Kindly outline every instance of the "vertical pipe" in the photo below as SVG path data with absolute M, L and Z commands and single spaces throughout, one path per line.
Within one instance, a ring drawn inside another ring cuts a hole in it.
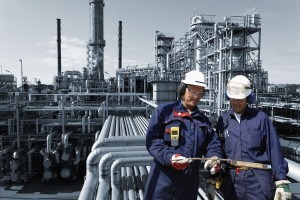
M 260 67 L 260 52 L 261 36 L 261 30 L 259 30 L 259 40 L 258 44 L 259 48 L 258 49 L 257 61 L 256 63 L 257 67 L 256 71 L 257 69 L 257 78 L 256 82 L 257 80 L 256 96 L 255 107 L 258 108 L 259 100 L 258 101 L 259 93 L 259 89 L 260 89 L 259 85 L 260 77 L 259 78 L 261 70 Z
M 22 59 L 19 59 L 19 60 L 21 64 L 21 91 L 23 92 L 24 91 L 23 84 L 23 70 Z
M 119 35 L 118 33 L 119 38 L 118 42 L 119 52 L 118 64 L 118 68 L 121 69 L 122 67 L 122 21 L 119 21 Z
M 57 54 L 58 58 L 58 76 L 62 75 L 61 74 L 61 24 L 60 19 L 57 19 L 57 52 L 58 56 Z
M 28 160 L 28 174 L 29 178 L 31 178 L 32 172 L 32 155 L 36 150 L 36 148 L 32 148 L 31 150 L 27 152 Z
M 62 117 L 62 134 L 65 134 L 65 107 L 64 109 L 65 103 L 65 97 L 63 94 L 61 97 L 61 103 L 62 109 L 61 107 Z
M 20 124 L 19 120 L 20 122 L 19 117 L 19 93 L 17 93 L 19 92 L 15 93 L 16 109 L 16 117 L 17 133 L 17 149 L 21 148 L 20 147 L 20 127 L 19 122 Z
M 196 61 L 195 65 L 196 65 L 195 67 L 196 71 L 200 71 L 201 73 L 201 68 L 202 60 L 200 59 L 204 59 L 203 58 L 201 54 L 201 48 L 200 50 L 201 41 L 199 37 L 198 36 L 197 34 L 195 38 L 196 40 Z M 202 72 L 204 73 L 203 70 Z
M 88 133 L 91 133 L 91 122 L 92 112 L 93 111 L 89 110 L 89 114 L 87 120 L 87 125 Z

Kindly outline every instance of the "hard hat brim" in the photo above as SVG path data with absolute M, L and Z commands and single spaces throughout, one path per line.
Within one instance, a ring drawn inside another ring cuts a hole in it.
M 206 84 L 202 83 L 203 82 L 192 81 L 182 80 L 182 83 L 189 85 L 201 86 L 202 87 L 207 88 Z
M 244 94 L 233 94 L 227 93 L 227 96 L 232 99 L 244 99 L 248 97 L 251 93 L 251 91 L 248 92 Z

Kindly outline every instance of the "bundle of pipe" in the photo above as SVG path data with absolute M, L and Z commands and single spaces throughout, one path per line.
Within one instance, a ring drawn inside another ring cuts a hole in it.
M 82 189 L 79 198 L 84 200 L 93 199 L 108 199 L 110 195 L 115 199 L 121 198 L 118 194 L 121 188 L 123 199 L 143 199 L 143 186 L 146 182 L 150 164 L 152 158 L 146 150 L 145 143 L 145 135 L 148 124 L 148 120 L 144 117 L 138 116 L 109 116 L 105 122 L 100 133 L 97 133 L 95 142 L 92 148 L 92 151 L 88 157 L 87 162 L 87 171 L 85 181 Z M 110 173 L 118 174 L 114 176 Z M 133 182 L 138 179 L 138 183 Z M 113 194 L 109 194 L 111 190 Z M 112 171 L 109 169 L 115 169 Z

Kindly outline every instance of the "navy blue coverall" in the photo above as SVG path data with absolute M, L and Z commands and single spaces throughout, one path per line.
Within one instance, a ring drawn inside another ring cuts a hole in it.
M 274 181 L 286 179 L 286 175 L 288 172 L 288 165 L 283 156 L 282 151 L 276 131 L 268 116 L 263 112 L 256 109 L 247 107 L 245 112 L 241 115 L 240 124 L 236 119 L 232 110 L 224 114 L 219 118 L 216 133 L 223 133 L 225 141 L 224 146 L 225 155 L 228 159 L 251 162 L 261 163 L 271 165 L 272 170 L 254 169 L 238 170 L 240 169 L 230 169 L 224 179 L 220 189 L 223 194 L 225 200 L 231 200 L 240 199 L 251 200 L 256 200 L 273 199 L 274 197 L 276 187 L 275 186 Z
M 216 156 L 221 157 L 223 156 L 220 142 L 207 117 L 202 114 L 196 106 L 191 115 L 182 104 L 180 99 L 178 101 L 158 106 L 151 117 L 148 128 L 146 138 L 146 146 L 148 151 L 154 158 L 145 188 L 144 200 L 160 199 L 167 200 L 175 199 L 186 200 L 193 200 L 197 199 L 197 193 L 199 186 L 199 175 L 200 161 L 192 161 L 189 166 L 183 170 L 175 170 L 171 165 L 171 157 L 175 154 L 180 154 L 185 157 L 202 157 L 202 155 L 209 157 Z M 170 131 L 171 127 L 179 127 L 180 131 L 179 146 L 171 146 L 171 142 Z

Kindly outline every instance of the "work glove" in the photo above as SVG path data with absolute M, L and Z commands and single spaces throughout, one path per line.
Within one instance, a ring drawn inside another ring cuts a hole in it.
M 287 180 L 280 180 L 275 182 L 276 188 L 274 200 L 290 200 L 292 199 L 292 195 L 290 191 L 289 186 L 288 184 L 291 183 Z
M 207 182 L 206 191 L 206 195 L 208 199 L 209 200 L 215 200 L 216 194 L 216 181 L 212 179 L 207 179 L 206 184 Z
M 220 172 L 221 168 L 221 164 L 219 163 L 221 163 L 217 156 L 214 156 L 209 159 L 211 160 L 207 160 L 204 165 L 204 169 L 206 169 L 210 171 L 211 175 L 214 175 Z
M 171 159 L 171 164 L 174 169 L 178 170 L 182 170 L 189 166 L 189 165 L 192 161 L 191 159 L 181 156 L 181 154 L 174 154 Z

